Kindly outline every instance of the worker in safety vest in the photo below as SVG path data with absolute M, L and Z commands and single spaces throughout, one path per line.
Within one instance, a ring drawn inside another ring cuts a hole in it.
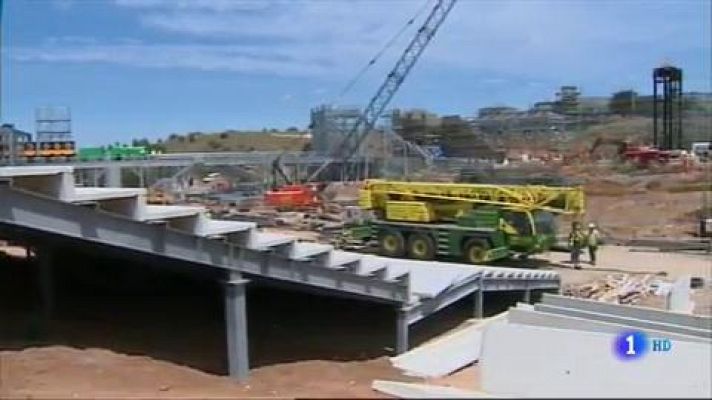
M 572 225 L 572 229 L 568 240 L 570 249 L 571 261 L 575 269 L 580 269 L 580 256 L 583 246 L 584 248 L 586 237 L 582 230 L 579 222 L 575 221 Z
M 587 245 L 590 258 L 590 264 L 595 266 L 596 262 L 596 252 L 600 243 L 600 233 L 594 223 L 589 223 L 588 228 L 588 232 L 586 236 L 586 245 Z

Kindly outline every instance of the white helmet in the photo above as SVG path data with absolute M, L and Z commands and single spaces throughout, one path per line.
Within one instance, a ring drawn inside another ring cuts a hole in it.
M 592 229 L 595 228 L 596 228 L 596 227 L 595 223 L 592 222 L 588 224 L 588 228 Z

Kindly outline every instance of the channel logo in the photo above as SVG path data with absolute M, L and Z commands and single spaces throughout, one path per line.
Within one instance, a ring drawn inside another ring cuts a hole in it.
M 672 341 L 666 338 L 649 338 L 644 332 L 638 331 L 628 331 L 621 333 L 615 337 L 613 349 L 616 356 L 620 359 L 625 361 L 629 361 L 641 359 L 649 353 L 662 353 L 672 351 Z

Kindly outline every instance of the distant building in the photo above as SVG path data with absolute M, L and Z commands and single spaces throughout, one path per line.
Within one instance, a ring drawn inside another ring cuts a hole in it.
M 437 114 L 421 109 L 415 109 L 405 110 L 395 109 L 392 113 L 393 126 L 406 123 L 415 123 L 423 125 L 423 126 L 432 128 L 440 126 L 441 120 Z
M 556 106 L 555 102 L 549 101 L 545 101 L 541 102 L 535 102 L 532 108 L 532 111 L 537 112 L 554 112 Z
M 557 112 L 564 114 L 574 114 L 578 113 L 579 109 L 579 97 L 581 93 L 576 86 L 562 86 L 557 94 L 556 92 L 557 100 L 556 102 L 557 106 Z
M 478 118 L 488 118 L 495 117 L 510 116 L 514 115 L 520 111 L 514 107 L 502 106 L 497 106 L 495 107 L 490 107 L 480 108 L 478 111 Z
M 583 96 L 578 98 L 579 106 L 579 112 L 582 114 L 606 114 L 610 112 L 609 107 L 610 100 L 610 96 Z
M 14 164 L 18 156 L 18 152 L 24 148 L 25 144 L 32 141 L 32 135 L 33 134 L 16 129 L 13 124 L 3 124 L 0 128 L 0 165 L 10 165 Z

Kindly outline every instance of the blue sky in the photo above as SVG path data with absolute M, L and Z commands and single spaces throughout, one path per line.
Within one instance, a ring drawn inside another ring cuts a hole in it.
M 71 106 L 75 138 L 83 145 L 129 140 L 136 137 L 159 138 L 174 132 L 272 128 L 306 127 L 310 108 L 327 101 L 347 105 L 365 105 L 414 32 L 412 26 L 349 93 L 338 99 L 338 93 L 380 48 L 425 4 L 425 0 L 254 0 L 5 0 L 3 23 L 3 120 L 34 132 L 34 107 L 45 105 Z M 685 69 L 685 90 L 711 91 L 710 0 L 511 0 L 460 0 L 395 98 L 391 106 L 425 108 L 444 114 L 473 115 L 478 107 L 493 105 L 527 106 L 536 101 L 551 99 L 560 84 L 578 84 L 586 95 L 607 95 L 617 90 L 632 88 L 644 94 L 651 90 L 651 68 L 667 60 Z

